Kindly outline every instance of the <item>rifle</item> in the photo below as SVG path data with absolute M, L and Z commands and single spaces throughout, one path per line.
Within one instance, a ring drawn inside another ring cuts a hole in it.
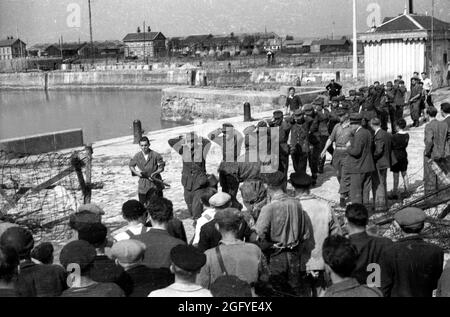
M 133 177 L 136 176 L 138 177 L 147 179 L 162 186 L 164 188 L 162 189 L 170 188 L 171 186 L 171 185 L 165 182 L 161 179 L 159 179 L 154 177 L 148 176 L 144 173 L 145 174 L 141 177 L 135 173 L 133 172 L 131 172 L 131 173 Z

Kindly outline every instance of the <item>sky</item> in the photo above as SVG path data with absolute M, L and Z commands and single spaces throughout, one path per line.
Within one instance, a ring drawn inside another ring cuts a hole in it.
M 135 32 L 138 26 L 142 27 L 143 23 L 150 26 L 153 31 L 161 31 L 166 37 L 196 34 L 223 34 L 253 32 L 273 31 L 282 36 L 291 35 L 302 38 L 352 35 L 352 0 L 91 0 L 92 24 L 94 40 L 122 40 L 127 33 Z M 89 19 L 88 0 L 0 0 L 0 39 L 9 36 L 20 37 L 29 45 L 48 42 L 56 43 L 62 35 L 64 41 L 89 41 Z M 365 32 L 374 19 L 379 21 L 385 17 L 391 17 L 403 13 L 406 0 L 357 0 L 357 32 Z M 435 17 L 450 22 L 450 0 L 435 0 Z M 416 13 L 431 14 L 431 0 L 414 0 L 414 9 Z

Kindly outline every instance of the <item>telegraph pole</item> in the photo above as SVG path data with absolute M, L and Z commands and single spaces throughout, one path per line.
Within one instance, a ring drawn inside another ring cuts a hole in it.
M 431 71 L 433 67 L 434 47 L 434 14 L 435 0 L 432 0 L 432 15 L 431 32 Z M 431 77 L 431 74 L 430 75 Z
M 357 37 L 356 18 L 356 0 L 353 0 L 353 79 L 357 79 L 358 70 L 357 57 L 358 59 L 357 52 Z
M 94 53 L 94 48 L 93 41 L 92 28 L 91 11 L 91 0 L 88 0 L 89 12 L 89 19 L 90 37 L 91 51 L 91 55 L 92 61 L 91 59 L 91 64 L 93 64 L 93 58 L 92 54 Z
M 145 52 L 146 54 L 145 49 L 145 20 L 143 23 L 143 39 L 144 37 L 143 44 L 143 60 L 145 64 L 146 57 Z

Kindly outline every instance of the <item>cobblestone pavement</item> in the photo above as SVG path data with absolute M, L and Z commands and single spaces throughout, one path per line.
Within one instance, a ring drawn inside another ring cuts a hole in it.
M 128 166 L 129 159 L 139 150 L 132 137 L 124 137 L 95 143 L 94 147 L 92 182 L 104 182 L 103 189 L 93 191 L 93 201 L 103 207 L 106 212 L 105 221 L 114 229 L 124 224 L 121 215 L 121 206 L 127 199 L 137 199 L 137 178 L 131 176 Z M 225 122 L 232 122 L 240 132 L 252 123 L 243 122 L 242 117 L 222 120 L 152 132 L 146 134 L 151 141 L 151 148 L 162 154 L 167 164 L 162 176 L 165 181 L 171 184 L 171 188 L 166 190 L 164 195 L 173 202 L 177 217 L 183 220 L 189 240 L 193 234 L 192 220 L 188 218 L 186 206 L 183 197 L 183 189 L 181 183 L 181 170 L 182 164 L 181 157 L 169 147 L 167 140 L 195 129 L 199 135 L 206 137 L 207 133 L 219 127 Z M 408 130 L 411 137 L 408 153 L 410 162 L 409 171 L 411 184 L 419 184 L 423 179 L 423 152 L 424 124 L 420 127 Z M 329 156 L 324 174 L 319 175 L 318 186 L 311 191 L 316 195 L 332 203 L 337 203 L 339 199 L 338 184 L 333 168 L 328 164 L 331 158 Z M 217 170 L 221 157 L 220 148 L 214 143 L 207 158 L 207 172 L 217 174 Z M 445 100 L 450 102 L 450 91 L 447 87 L 436 92 L 435 102 L 437 106 Z M 272 111 L 253 115 L 254 119 L 270 118 Z M 388 175 L 388 190 L 392 189 L 392 173 Z M 146 118 L 138 118 L 145 123 Z M 406 122 L 411 123 L 409 116 Z M 290 161 L 290 168 L 292 171 L 292 165 Z

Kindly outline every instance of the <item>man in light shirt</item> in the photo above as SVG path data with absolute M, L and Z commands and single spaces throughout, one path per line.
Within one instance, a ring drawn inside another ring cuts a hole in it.
M 193 246 L 178 245 L 171 249 L 170 255 L 172 263 L 170 267 L 171 272 L 175 274 L 175 283 L 172 284 L 165 288 L 151 292 L 147 297 L 185 297 L 189 298 L 194 297 L 213 297 L 210 291 L 195 283 L 197 275 L 206 262 L 206 255 Z
M 423 72 L 422 74 L 422 78 L 423 86 L 425 93 L 426 103 L 428 107 L 434 107 L 431 96 L 432 86 L 432 82 L 430 78 L 428 77 L 426 72 Z

